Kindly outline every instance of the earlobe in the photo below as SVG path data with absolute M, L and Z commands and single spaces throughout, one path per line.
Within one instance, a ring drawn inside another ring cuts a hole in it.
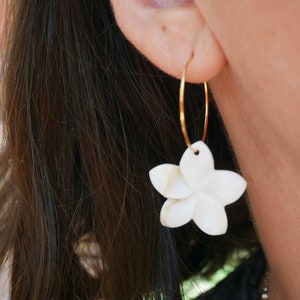
M 178 6 L 174 4 L 163 7 L 152 5 L 150 0 L 134 0 L 130 1 L 118 0 L 111 0 L 115 15 L 118 25 L 124 34 L 131 43 L 156 66 L 173 77 L 180 78 L 184 65 L 193 53 L 193 59 L 189 67 L 189 71 L 187 75 L 187 80 L 191 82 L 198 83 L 209 80 L 214 77 L 221 71 L 225 64 L 226 60 L 222 50 L 210 29 L 207 25 L 198 7 L 192 3 Z

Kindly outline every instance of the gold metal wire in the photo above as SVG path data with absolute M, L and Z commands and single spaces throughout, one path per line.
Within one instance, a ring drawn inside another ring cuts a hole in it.
M 188 147 L 196 154 L 198 153 L 198 150 L 193 148 L 191 145 L 186 126 L 185 115 L 184 96 L 185 88 L 186 76 L 188 67 L 193 57 L 192 55 L 187 62 L 184 68 L 182 75 L 180 87 L 179 98 L 179 108 L 180 118 L 181 128 L 184 139 L 187 146 Z M 202 138 L 201 140 L 204 142 L 206 138 L 208 125 L 209 111 L 209 100 L 207 83 L 206 81 L 202 84 L 204 85 L 205 99 L 205 111 L 204 124 Z

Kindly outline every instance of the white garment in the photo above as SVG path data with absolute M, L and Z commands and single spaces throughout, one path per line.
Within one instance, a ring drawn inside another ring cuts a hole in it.
M 11 260 L 8 258 L 4 264 L 0 269 L 0 300 L 9 300 L 10 298 L 10 278 L 11 280 L 10 272 Z

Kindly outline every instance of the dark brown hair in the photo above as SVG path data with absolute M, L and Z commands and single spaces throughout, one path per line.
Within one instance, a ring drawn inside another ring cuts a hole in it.
M 9 38 L 7 42 L 3 79 L 5 146 L 2 159 L 0 246 L 2 262 L 8 252 L 13 255 L 11 299 L 142 299 L 180 299 L 180 281 L 195 273 L 210 274 L 223 265 L 234 250 L 255 247 L 256 241 L 245 200 L 229 207 L 230 225 L 227 235 L 213 238 L 202 233 L 191 223 L 177 230 L 162 227 L 159 222 L 159 211 L 164 199 L 150 187 L 148 172 L 152 167 L 162 162 L 177 163 L 185 147 L 179 126 L 177 107 L 178 82 L 157 70 L 127 42 L 117 27 L 108 0 L 18 0 L 10 4 Z M 207 142 L 215 155 L 217 168 L 235 169 L 234 159 L 216 110 L 213 106 Z M 190 134 L 196 138 L 202 135 L 198 129 L 201 117 L 201 87 L 189 86 L 190 108 Z M 83 237 L 88 237 L 100 248 L 93 260 L 93 275 L 85 270 L 76 249 Z

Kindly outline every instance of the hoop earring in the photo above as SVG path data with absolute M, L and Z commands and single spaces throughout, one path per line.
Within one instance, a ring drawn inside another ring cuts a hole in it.
M 186 126 L 185 117 L 185 94 L 184 96 L 185 90 L 185 86 L 187 70 L 190 63 L 193 57 L 192 55 L 187 62 L 182 73 L 181 82 L 180 81 L 179 100 L 179 112 L 181 128 L 182 133 L 187 147 L 191 149 L 196 155 L 199 152 L 195 149 L 193 149 L 189 138 Z M 209 111 L 209 103 L 208 88 L 207 83 L 208 82 L 204 81 L 203 86 L 204 86 L 205 100 L 205 112 L 203 130 L 201 142 L 205 142 L 208 127 Z
M 202 140 L 191 144 L 187 133 L 184 110 L 184 98 L 185 80 L 188 67 L 192 57 L 191 57 L 186 64 L 183 71 L 180 87 L 179 106 L 181 128 L 187 148 L 183 154 L 178 166 L 171 164 L 162 164 L 150 170 L 149 174 L 151 182 L 157 191 L 167 199 L 164 203 L 161 210 L 160 217 L 162 225 L 172 228 L 180 227 L 193 220 L 200 229 L 207 234 L 212 235 L 220 235 L 226 233 L 228 226 L 228 221 L 225 209 L 225 206 L 238 200 L 245 191 L 247 184 L 243 177 L 232 171 L 214 169 L 214 160 L 211 151 L 204 142 L 206 137 L 208 124 L 208 103 L 209 105 L 207 83 L 204 81 L 205 99 L 205 116 Z

